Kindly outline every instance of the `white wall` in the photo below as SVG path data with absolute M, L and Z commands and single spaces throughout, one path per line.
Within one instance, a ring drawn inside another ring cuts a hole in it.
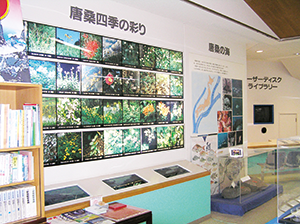
M 248 94 L 247 93 L 248 100 L 247 104 L 248 116 L 248 142 L 265 142 L 271 139 L 275 139 L 279 138 L 279 126 L 278 121 L 280 113 L 296 113 L 298 118 L 300 113 L 300 87 L 300 80 L 296 79 L 290 75 L 286 69 L 281 62 L 274 62 L 254 60 L 249 60 L 251 61 L 247 61 L 247 77 L 250 78 L 257 76 L 262 78 L 265 77 L 281 77 L 282 81 L 279 83 L 277 83 L 277 88 L 273 88 L 269 90 L 261 89 L 260 90 L 252 88 L 247 90 Z M 274 104 L 274 124 L 258 125 L 253 125 L 253 104 Z M 261 128 L 266 126 L 267 130 L 266 134 L 261 133 Z M 300 130 L 300 126 L 299 121 L 296 129 Z M 248 85 L 250 82 L 248 80 Z
M 208 62 L 212 58 L 225 61 L 231 64 L 228 77 L 242 79 L 246 84 L 246 54 L 245 45 L 239 43 L 235 40 L 231 40 L 191 27 L 186 26 L 183 24 L 142 11 L 135 9 L 106 0 L 97 0 L 97 4 L 91 0 L 82 1 L 78 0 L 67 1 L 55 0 L 50 1 L 30 0 L 21 0 L 23 16 L 25 20 L 66 28 L 93 33 L 105 36 L 113 37 L 156 46 L 184 52 L 184 74 L 185 122 L 185 148 L 155 153 L 88 162 L 50 167 L 45 167 L 45 185 L 49 185 L 102 175 L 107 175 L 122 171 L 128 171 L 175 161 L 184 159 L 189 160 L 189 156 L 190 146 L 189 142 L 192 128 L 191 117 L 191 80 L 190 73 L 188 69 L 189 62 L 188 53 L 198 54 L 207 57 Z M 74 21 L 69 18 L 70 8 L 71 5 L 92 10 L 97 12 L 143 23 L 147 28 L 147 34 L 143 36 L 114 29 L 107 28 L 78 21 Z M 231 48 L 231 53 L 230 57 L 209 52 L 208 47 L 210 42 L 219 44 Z M 244 106 L 246 101 L 246 87 L 244 87 Z M 244 115 L 244 123 L 246 119 L 246 115 Z

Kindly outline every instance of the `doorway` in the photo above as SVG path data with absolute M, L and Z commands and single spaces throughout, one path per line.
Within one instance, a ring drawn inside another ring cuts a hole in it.
M 297 114 L 295 113 L 280 113 L 279 116 L 279 138 L 286 138 L 294 136 L 297 136 Z

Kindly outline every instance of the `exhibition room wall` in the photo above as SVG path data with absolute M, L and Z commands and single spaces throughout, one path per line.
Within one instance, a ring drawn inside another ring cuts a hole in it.
M 299 117 L 300 109 L 299 105 L 300 101 L 299 94 L 300 96 L 300 88 L 299 90 L 300 81 L 290 75 L 288 71 L 281 62 L 254 60 L 247 60 L 247 85 L 248 83 L 247 92 L 248 128 L 248 143 L 259 142 L 265 142 L 279 138 L 294 137 L 292 136 L 279 136 L 279 128 L 287 128 L 285 127 L 280 127 L 279 118 L 280 114 L 286 115 L 293 114 L 297 117 Z M 274 104 L 274 124 L 253 124 L 253 104 L 270 105 Z M 268 131 L 262 134 L 261 130 L 264 126 Z M 257 77 L 263 80 L 253 80 L 253 77 Z M 298 121 L 296 125 L 297 126 L 296 131 L 300 129 Z M 258 84 L 256 88 L 254 84 Z M 292 128 L 292 123 L 289 128 Z
M 99 0 L 95 2 L 91 0 L 82 1 L 78 0 L 66 1 L 53 0 L 51 1 L 27 0 L 21 0 L 22 10 L 24 20 L 84 32 L 160 47 L 183 52 L 184 112 L 184 148 L 169 150 L 158 152 L 93 161 L 45 167 L 45 186 L 49 185 L 93 177 L 101 175 L 108 175 L 120 172 L 124 172 L 180 160 L 191 160 L 191 138 L 197 136 L 197 134 L 212 134 L 210 133 L 193 133 L 192 116 L 192 91 L 196 91 L 192 87 L 192 81 L 191 72 L 195 69 L 194 64 L 195 60 L 200 60 L 224 66 L 226 72 L 220 75 L 223 78 L 235 79 L 242 80 L 243 86 L 243 107 L 245 108 L 247 97 L 246 62 L 246 51 L 245 44 L 241 43 L 236 38 L 235 40 L 214 34 L 204 30 L 196 28 L 142 11 L 109 1 Z M 70 10 L 71 6 L 83 9 L 88 9 L 100 13 L 143 24 L 146 28 L 146 33 L 142 35 L 138 32 L 134 33 L 116 28 L 106 27 L 81 21 L 72 20 L 70 17 Z M 211 43 L 230 49 L 230 55 L 219 54 L 208 50 Z M 243 140 L 246 141 L 247 131 L 247 111 L 243 108 L 243 125 L 245 127 L 243 131 Z

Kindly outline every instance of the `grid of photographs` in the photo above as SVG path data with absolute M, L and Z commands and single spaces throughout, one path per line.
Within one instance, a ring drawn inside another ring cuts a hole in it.
M 42 84 L 43 100 L 44 166 L 51 166 L 104 159 L 180 148 L 184 147 L 183 90 L 183 52 L 168 49 L 105 36 L 32 22 L 26 20 L 24 24 L 27 41 L 31 83 Z
M 164 150 L 170 150 L 184 147 L 184 125 L 169 125 L 171 126 L 148 127 L 142 128 L 114 129 L 109 129 L 90 131 L 48 133 L 44 133 L 44 166 L 52 166 L 80 162 L 97 160 L 132 155 L 136 155 L 145 153 L 158 152 Z
M 128 67 L 168 72 L 179 74 L 183 74 L 183 53 L 181 52 L 159 47 L 151 46 L 104 36 L 51 26 L 28 21 L 25 21 L 25 28 L 27 31 L 28 51 L 28 55 L 43 57 L 86 62 Z
M 87 98 L 52 97 L 43 97 L 43 112 L 42 117 L 44 130 L 84 128 L 114 127 L 119 126 L 155 125 L 172 124 L 179 124 L 184 123 L 183 109 L 183 101 L 144 100 L 129 100 L 117 98 L 111 99 Z
M 231 79 L 227 78 L 223 78 L 222 80 L 223 110 L 217 112 L 218 136 L 218 149 L 222 148 L 234 146 L 243 144 L 243 106 L 242 95 L 243 91 L 242 86 L 242 80 Z
M 62 94 L 81 95 L 114 96 L 137 97 L 155 97 L 174 98 L 183 99 L 183 77 L 175 74 L 157 73 L 151 72 L 110 68 L 94 65 L 73 63 L 55 62 L 33 59 L 29 59 L 29 66 L 31 78 L 31 82 L 37 84 L 41 84 L 43 93 L 48 94 Z

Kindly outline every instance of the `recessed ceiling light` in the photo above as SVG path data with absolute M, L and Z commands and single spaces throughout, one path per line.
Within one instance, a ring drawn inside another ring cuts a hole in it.
M 298 52 L 296 53 L 294 54 L 296 55 L 300 55 L 300 53 Z
M 262 50 L 257 50 L 256 53 L 262 53 L 264 51 Z

